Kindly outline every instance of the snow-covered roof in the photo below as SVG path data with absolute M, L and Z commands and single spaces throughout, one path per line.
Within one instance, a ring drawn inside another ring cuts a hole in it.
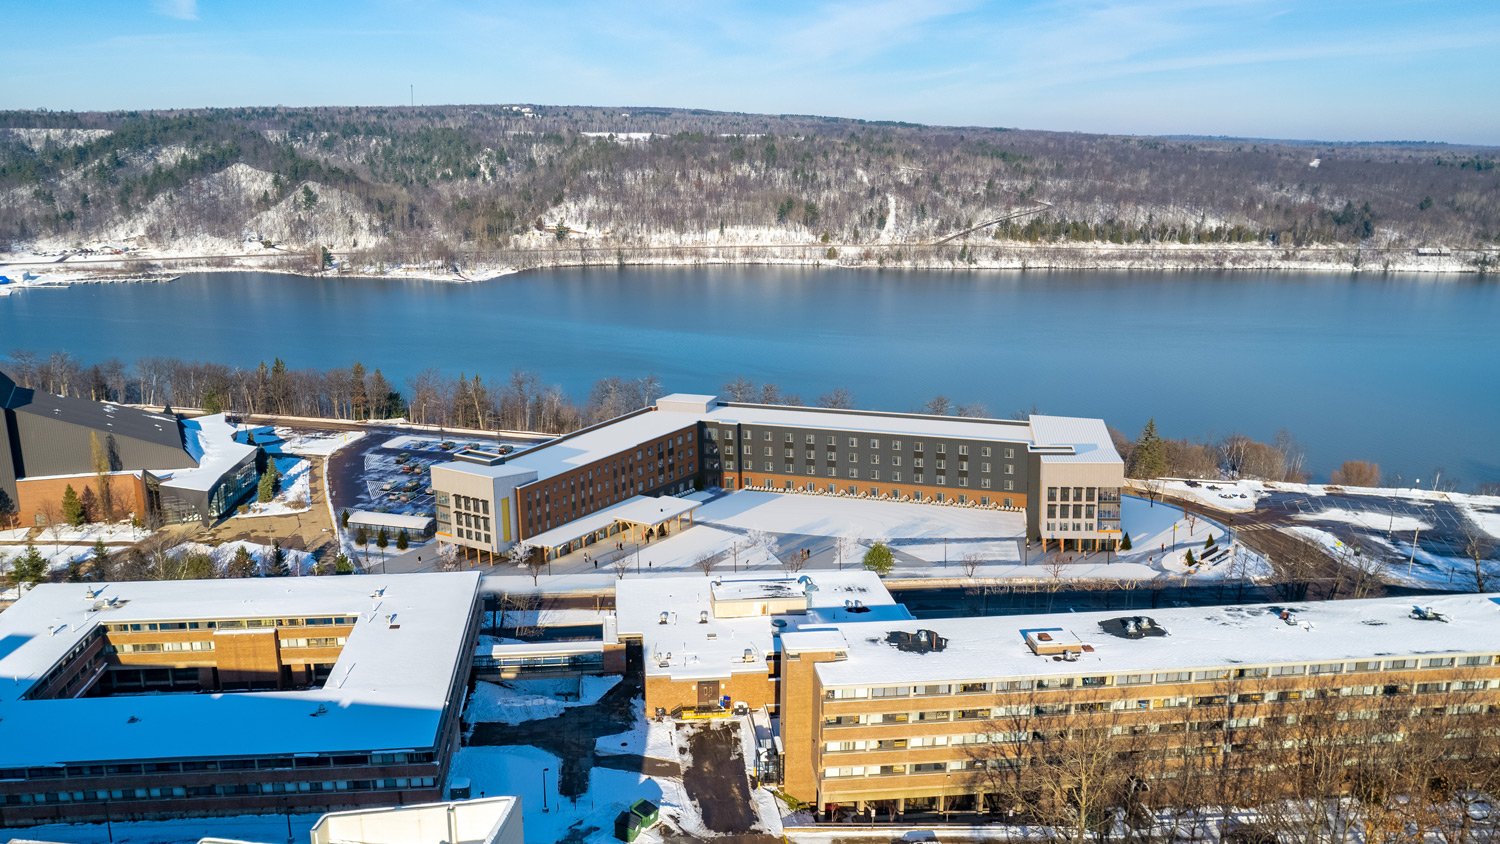
M 696 424 L 702 414 L 664 409 L 642 411 L 559 438 L 526 450 L 510 458 L 506 465 L 528 468 L 536 471 L 540 479 L 546 479 L 586 465 Z
M 534 469 L 511 463 L 484 464 L 458 460 L 432 464 L 431 469 L 449 471 L 480 477 L 492 479 L 514 477 L 530 476 L 534 479 L 536 473 Z
M 622 521 L 640 525 L 655 525 L 688 513 L 702 506 L 701 502 L 670 496 L 657 497 L 638 495 L 611 506 L 584 516 L 526 539 L 525 544 L 536 547 L 551 548 L 560 546 L 608 527 L 617 521 Z
M 1011 677 L 1106 675 L 1201 669 L 1238 665 L 1259 666 L 1292 663 L 1318 663 L 1451 654 L 1500 654 L 1500 596 L 1473 594 L 1417 598 L 1418 603 L 1446 616 L 1447 622 L 1412 618 L 1413 599 L 1399 598 L 1196 608 L 1175 608 L 1016 616 L 838 624 L 830 629 L 840 635 L 842 645 L 825 631 L 814 637 L 797 631 L 782 636 L 784 651 L 845 650 L 847 659 L 818 664 L 818 674 L 826 686 L 921 683 Z M 1072 662 L 1034 654 L 1025 639 L 1026 631 L 1059 630 L 1089 646 Z M 1124 639 L 1100 627 L 1105 622 L 1139 615 L 1149 618 L 1168 635 Z M 912 633 L 926 629 L 947 640 L 944 649 L 920 653 L 900 650 L 887 639 L 891 632 Z M 1283 609 L 1290 613 L 1290 623 L 1281 616 Z
M 910 614 L 893 599 L 878 576 L 862 569 L 838 572 L 817 571 L 809 577 L 814 587 L 810 592 L 793 576 L 768 578 L 763 575 L 627 578 L 616 584 L 616 611 L 620 635 L 641 637 L 645 652 L 646 676 L 667 676 L 675 680 L 728 677 L 731 673 L 766 673 L 766 658 L 777 650 L 776 633 L 876 616 L 894 621 L 910 619 Z M 736 594 L 806 594 L 809 598 L 807 613 L 716 617 L 712 605 L 712 593 L 717 588 Z M 850 608 L 858 600 L 862 609 Z M 660 623 L 665 611 L 668 623 Z M 744 660 L 747 649 L 752 659 Z
M 433 517 L 424 515 L 411 515 L 395 513 L 385 513 L 362 510 L 350 511 L 349 518 L 350 524 L 355 524 L 379 527 L 383 526 L 399 530 L 418 531 L 425 531 L 433 525 L 434 521 Z
M 1114 446 L 1107 427 L 1101 419 L 1034 415 L 1029 417 L 1033 441 L 1032 451 L 1039 453 L 1043 463 L 1120 463 L 1121 459 Z
M 162 478 L 165 487 L 208 492 L 228 472 L 248 457 L 255 454 L 258 447 L 239 442 L 235 439 L 236 427 L 228 422 L 222 413 L 182 421 L 184 445 L 190 457 L 198 464 L 196 468 L 179 469 L 153 473 Z
M 120 583 L 101 586 L 86 584 L 42 584 L 0 615 L 0 721 L 4 726 L 0 768 L 110 760 L 339 752 L 431 748 L 439 730 L 453 677 L 468 647 L 468 627 L 480 580 L 477 572 L 461 573 Z M 71 699 L 24 700 L 26 693 L 101 623 L 348 615 L 358 617 L 325 684 L 316 690 L 137 695 Z

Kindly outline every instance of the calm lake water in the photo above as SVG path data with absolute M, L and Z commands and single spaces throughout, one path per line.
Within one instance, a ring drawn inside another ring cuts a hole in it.
M 188 275 L 173 283 L 86 285 L 0 297 L 0 350 L 68 351 L 84 361 L 166 355 L 248 365 L 279 355 L 294 367 L 345 366 L 357 359 L 399 382 L 426 367 L 502 380 L 514 367 L 532 370 L 581 399 L 598 377 L 657 375 L 669 391 L 715 392 L 734 376 L 776 382 L 810 402 L 832 387 L 847 387 L 862 407 L 910 411 L 938 393 L 1003 416 L 1035 406 L 1045 413 L 1097 415 L 1133 435 L 1154 414 L 1164 435 L 1211 439 L 1236 430 L 1267 440 L 1284 426 L 1301 440 L 1320 476 L 1346 458 L 1374 459 L 1387 473 L 1430 482 L 1437 467 L 1466 488 L 1500 478 L 1500 284 L 1469 278 L 1232 273 L 942 272 L 849 271 L 751 267 L 548 271 L 471 284 L 395 280 L 315 279 L 256 273 Z

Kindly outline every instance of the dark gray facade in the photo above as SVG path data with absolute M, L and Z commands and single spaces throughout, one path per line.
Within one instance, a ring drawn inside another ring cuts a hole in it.
M 726 478 L 747 475 L 775 475 L 782 486 L 826 488 L 832 483 L 840 493 L 868 493 L 870 488 L 927 487 L 926 497 L 944 496 L 945 500 L 981 502 L 992 506 L 1023 506 L 1028 491 L 1027 448 L 1025 442 L 858 432 L 829 428 L 707 421 L 701 427 L 705 483 L 723 486 Z
M 189 468 L 197 465 L 185 449 L 180 424 L 172 415 L 146 412 L 127 407 L 49 395 L 20 387 L 4 373 L 0 373 L 0 456 L 0 488 L 14 502 L 17 496 L 16 482 L 19 478 L 93 473 L 97 468 L 94 463 L 95 441 L 103 449 L 111 471 L 145 469 L 159 470 Z

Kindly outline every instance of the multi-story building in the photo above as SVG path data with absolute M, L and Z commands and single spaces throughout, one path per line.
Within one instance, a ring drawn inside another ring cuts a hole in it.
M 510 486 L 515 540 L 554 548 L 575 547 L 615 534 L 614 524 L 571 532 L 565 526 L 639 496 L 672 495 L 698 486 L 832 494 L 873 499 L 925 502 L 1026 511 L 1029 537 L 1073 548 L 1106 548 L 1120 536 L 1120 491 L 1124 466 L 1101 420 L 1040 416 L 1018 421 L 761 405 L 718 401 L 714 396 L 676 394 L 659 399 L 654 406 L 543 444 L 503 461 L 509 472 L 535 472 Z M 433 486 L 439 500 L 439 534 L 453 542 L 466 538 L 443 527 L 443 496 L 461 492 L 448 473 L 478 471 L 456 462 L 433 467 Z M 512 540 L 492 542 L 491 551 L 503 550 Z
M 474 573 L 360 577 L 40 585 L 0 615 L 0 673 L 8 679 L 0 693 L 0 827 L 47 822 L 332 809 L 440 800 L 451 750 L 458 745 L 460 719 L 480 617 L 479 577 Z
M 1169 787 L 1187 760 L 1212 757 L 1214 770 L 1270 770 L 1296 762 L 1313 734 L 1332 735 L 1328 752 L 1342 755 L 1332 766 L 1353 765 L 1374 746 L 1411 739 L 1448 745 L 1438 754 L 1477 752 L 1473 739 L 1493 727 L 1466 729 L 1463 718 L 1493 718 L 1500 705 L 1500 598 L 1488 594 L 1436 597 L 1417 609 L 1406 599 L 1359 600 L 1279 606 L 1242 606 L 1029 616 L 840 623 L 780 635 L 779 707 L 785 792 L 829 812 L 983 811 L 1016 800 L 1014 790 L 998 788 L 997 769 L 1027 789 L 1026 777 L 1058 777 L 1057 756 L 1107 753 L 1102 765 Z

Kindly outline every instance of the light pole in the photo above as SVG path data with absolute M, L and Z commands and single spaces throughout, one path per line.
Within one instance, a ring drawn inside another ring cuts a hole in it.
M 544 767 L 541 772 L 541 783 L 542 789 L 543 807 L 542 812 L 547 813 L 550 811 L 547 799 L 546 774 L 550 771 L 550 768 Z
M 639 552 L 640 548 L 640 544 L 639 541 L 634 542 L 635 548 L 635 555 L 637 570 L 637 574 L 641 575 L 640 558 Z

